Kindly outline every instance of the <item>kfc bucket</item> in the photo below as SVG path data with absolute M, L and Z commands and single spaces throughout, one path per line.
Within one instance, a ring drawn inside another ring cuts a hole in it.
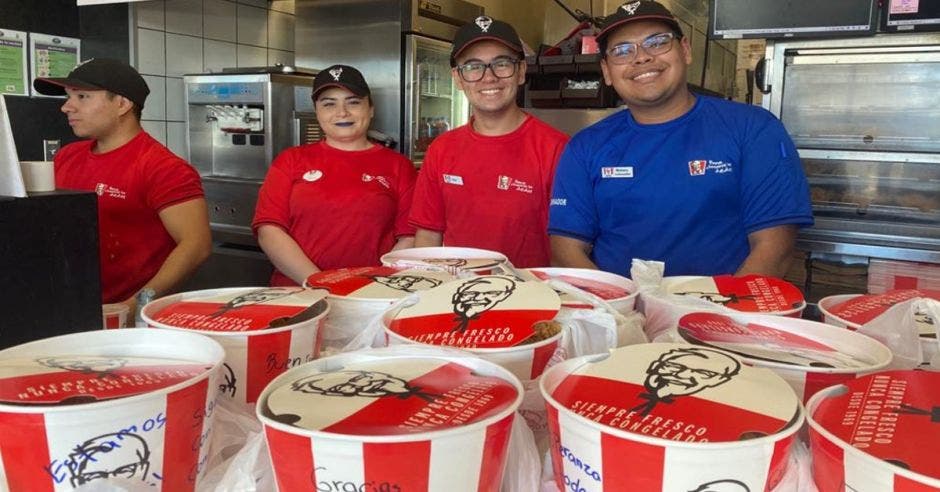
M 382 313 L 395 301 L 411 294 L 438 286 L 445 282 L 452 280 L 455 276 L 443 271 L 430 271 L 425 269 L 383 266 L 350 268 L 322 271 L 309 276 L 304 284 L 311 289 L 326 289 L 331 309 L 324 323 L 324 338 L 327 345 L 334 348 L 341 348 L 366 327 L 369 321 Z
M 940 373 L 925 371 L 886 371 L 865 376 L 818 392 L 807 404 L 810 444 L 813 460 L 813 477 L 819 492 L 833 492 L 847 490 L 862 492 L 923 492 L 940 490 L 940 397 Z
M 231 401 L 247 404 L 254 403 L 268 382 L 291 367 L 319 357 L 321 324 L 329 311 L 324 292 L 298 287 L 246 287 L 195 291 L 167 296 L 148 303 L 141 311 L 141 317 L 151 327 L 192 331 L 214 338 L 224 347 L 226 355 L 221 374 L 220 391 Z
M 778 278 L 755 275 L 737 277 L 729 275 L 710 277 L 683 276 L 663 278 L 659 289 L 642 293 L 640 297 L 643 312 L 647 319 L 646 331 L 649 339 L 654 340 L 670 329 L 675 328 L 678 319 L 684 314 L 707 310 L 713 305 L 716 311 L 720 311 L 724 308 L 739 312 L 756 313 L 799 318 L 806 304 L 803 294 L 796 286 Z
M 804 402 L 821 389 L 853 379 L 862 374 L 877 371 L 887 366 L 892 360 L 891 351 L 881 343 L 864 335 L 817 322 L 778 316 L 743 314 L 730 315 L 703 312 L 684 315 L 679 321 L 674 341 L 723 350 L 735 354 L 751 365 L 771 369 L 789 383 Z
M 535 379 L 540 375 L 557 348 L 562 334 L 560 322 L 553 321 L 560 308 L 560 298 L 548 285 L 538 282 L 522 282 L 512 276 L 479 276 L 450 282 L 418 294 L 418 303 L 389 310 L 383 318 L 386 333 L 391 344 L 412 343 L 452 347 L 465 350 L 504 367 L 523 381 Z
M 545 398 L 552 441 L 551 450 L 555 481 L 559 490 L 608 491 L 684 491 L 707 490 L 706 484 L 737 484 L 743 490 L 758 491 L 771 490 L 785 474 L 789 449 L 804 418 L 798 399 L 786 382 L 769 370 L 751 367 L 726 352 L 689 345 L 654 343 L 617 348 L 607 354 L 586 356 L 568 360 L 548 368 L 540 381 L 540 391 Z
M 76 333 L 37 341 L 0 351 L 0 490 L 23 491 L 69 491 L 80 485 L 106 481 L 133 490 L 196 491 L 204 474 L 218 389 L 219 372 L 225 352 L 214 340 L 197 334 L 146 329 L 127 329 Z
M 283 492 L 362 490 L 424 492 L 499 491 L 514 413 L 522 401 L 522 385 L 506 370 L 494 364 L 455 352 L 421 349 L 409 353 L 387 348 L 336 355 L 297 367 L 275 379 L 264 391 L 257 407 L 258 418 L 262 421 L 279 489 Z
M 917 289 L 892 290 L 881 294 L 870 294 L 858 295 L 854 294 L 829 296 L 820 300 L 818 306 L 825 322 L 832 325 L 856 330 L 875 319 L 896 304 L 918 298 L 928 298 L 940 300 L 940 291 Z M 930 361 L 939 350 L 935 322 L 926 312 L 913 312 L 914 322 L 918 329 L 924 361 Z
M 454 247 L 423 247 L 391 251 L 380 258 L 383 265 L 389 266 L 442 269 L 454 274 L 464 271 L 485 275 L 494 273 L 495 269 L 508 261 L 504 254 L 493 251 L 472 248 Z
M 570 268 L 531 268 L 523 271 L 530 273 L 539 280 L 560 280 L 596 296 L 610 304 L 615 310 L 624 315 L 634 312 L 635 302 L 638 292 L 633 282 L 625 277 L 611 273 L 597 270 Z M 570 307 L 592 307 L 576 299 L 572 299 L 566 294 L 561 294 L 562 305 Z

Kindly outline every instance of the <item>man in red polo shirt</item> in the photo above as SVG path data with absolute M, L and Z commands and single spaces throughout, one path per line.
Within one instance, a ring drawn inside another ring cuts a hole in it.
M 416 227 L 415 246 L 454 246 L 473 247 L 502 252 L 515 265 L 521 267 L 547 266 L 551 257 L 547 232 L 548 209 L 555 166 L 567 140 L 567 136 L 521 110 L 515 101 L 518 88 L 525 80 L 525 63 L 521 39 L 511 25 L 482 15 L 474 21 L 463 26 L 456 35 L 450 60 L 453 80 L 468 98 L 472 111 L 471 122 L 437 137 L 428 150 L 415 188 L 410 223 Z
M 54 158 L 57 188 L 93 191 L 98 195 L 99 239 L 103 303 L 124 303 L 135 313 L 137 292 L 145 291 L 149 296 L 161 296 L 176 287 L 207 258 L 212 248 L 207 209 L 199 176 L 195 169 L 145 132 L 140 125 L 140 117 L 149 89 L 137 71 L 122 61 L 107 59 L 92 59 L 79 64 L 66 78 L 37 78 L 33 86 L 42 94 L 68 96 L 62 108 L 75 135 L 86 139 L 63 147 Z

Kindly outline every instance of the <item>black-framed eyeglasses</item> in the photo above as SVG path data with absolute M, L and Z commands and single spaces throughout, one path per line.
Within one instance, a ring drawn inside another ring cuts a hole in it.
M 515 73 L 520 60 L 510 58 L 498 58 L 489 63 L 485 63 L 478 61 L 473 61 L 454 67 L 465 82 L 476 82 L 483 79 L 487 68 L 491 70 L 495 77 L 502 79 L 512 77 Z
M 672 32 L 665 32 L 654 34 L 649 36 L 639 43 L 629 42 L 620 43 L 609 48 L 606 53 L 606 58 L 611 64 L 620 65 L 626 64 L 634 60 L 641 46 L 645 52 L 651 56 L 656 56 L 664 54 L 668 52 L 672 49 L 673 45 L 672 41 L 676 38 L 676 34 Z

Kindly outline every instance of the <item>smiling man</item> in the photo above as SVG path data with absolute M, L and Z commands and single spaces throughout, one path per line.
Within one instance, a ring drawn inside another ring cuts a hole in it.
M 516 103 L 518 87 L 524 83 L 526 67 L 521 39 L 510 24 L 481 15 L 475 21 L 462 26 L 456 35 L 450 60 L 453 80 L 466 96 L 473 112 L 470 122 L 436 138 L 428 150 L 416 185 L 410 223 L 416 227 L 415 246 L 454 246 L 473 247 L 502 252 L 516 267 L 546 266 L 549 262 L 549 244 L 546 232 L 549 196 L 556 163 L 567 140 L 567 136 L 521 110 Z
M 553 264 L 568 267 L 595 268 L 628 276 L 632 258 L 664 261 L 667 275 L 762 274 L 781 277 L 786 271 L 798 228 L 813 224 L 807 182 L 795 147 L 780 121 L 761 108 L 690 93 L 686 81 L 693 52 L 675 17 L 659 3 L 645 0 L 627 2 L 606 18 L 597 40 L 604 56 L 601 63 L 605 83 L 613 87 L 628 107 L 577 134 L 565 150 L 556 174 L 549 220 Z
M 211 238 L 207 209 L 199 175 L 193 167 L 170 151 L 141 128 L 140 118 L 149 90 L 144 79 L 132 67 L 118 60 L 97 58 L 85 61 L 63 78 L 36 78 L 34 88 L 42 94 L 67 96 L 61 108 L 76 136 L 86 139 L 64 147 L 55 156 L 56 188 L 94 191 L 97 195 L 102 301 L 106 303 L 125 303 L 134 314 L 136 306 L 136 293 L 148 290 L 151 296 L 162 296 L 180 285 L 211 253 Z

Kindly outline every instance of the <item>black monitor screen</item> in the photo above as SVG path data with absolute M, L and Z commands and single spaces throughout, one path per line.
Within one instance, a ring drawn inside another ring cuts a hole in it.
M 940 30 L 940 1 L 932 0 L 889 0 L 884 3 L 884 11 L 882 15 L 882 29 L 889 32 L 920 31 L 935 31 Z
M 877 23 L 877 0 L 710 0 L 709 36 L 718 39 L 759 38 L 803 38 L 837 36 L 843 35 L 860 36 L 874 34 Z

